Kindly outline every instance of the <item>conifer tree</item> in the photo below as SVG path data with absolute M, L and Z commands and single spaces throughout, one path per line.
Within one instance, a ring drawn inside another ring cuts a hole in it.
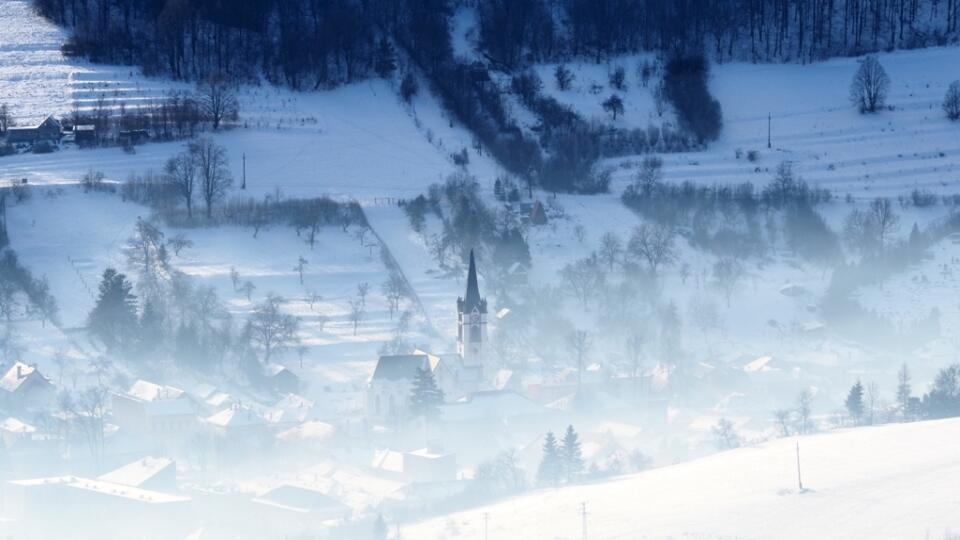
M 911 380 L 907 365 L 904 363 L 898 373 L 897 402 L 900 409 L 901 417 L 906 422 L 912 413 L 910 404 L 912 391 L 911 386 Z
M 578 435 L 571 424 L 569 425 L 565 433 L 563 440 L 563 447 L 561 452 L 564 471 L 567 481 L 572 481 L 583 472 L 584 466 L 582 455 L 581 445 Z
M 410 399 L 411 411 L 415 417 L 421 417 L 427 420 L 436 420 L 440 415 L 440 407 L 443 403 L 444 399 L 443 391 L 437 387 L 436 381 L 431 371 L 426 368 L 418 368 L 414 381 Z
M 557 440 L 552 431 L 548 431 L 542 448 L 542 456 L 540 465 L 537 474 L 537 480 L 542 484 L 557 484 L 560 479 L 562 471 L 562 460 Z
M 136 303 L 136 298 L 131 292 L 132 286 L 124 274 L 117 272 L 114 268 L 109 268 L 104 271 L 99 288 L 99 294 L 95 305 L 88 317 L 88 330 L 95 336 L 109 349 L 114 349 L 130 345 L 137 329 L 138 321 Z
M 846 399 L 845 403 L 847 410 L 855 424 L 860 424 L 864 409 L 863 397 L 864 391 L 862 383 L 858 380 L 851 388 Z

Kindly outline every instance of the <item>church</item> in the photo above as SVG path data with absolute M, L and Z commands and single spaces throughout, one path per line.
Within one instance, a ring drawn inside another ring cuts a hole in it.
M 404 355 L 386 355 L 380 357 L 369 383 L 366 399 L 366 412 L 368 418 L 379 421 L 396 421 L 407 417 L 410 393 L 418 369 L 429 369 L 448 402 L 469 396 L 476 392 L 490 388 L 489 381 L 493 375 L 485 349 L 488 340 L 487 327 L 487 300 L 480 295 L 475 256 L 471 249 L 465 295 L 457 299 L 457 352 L 453 354 L 433 354 L 420 350 Z

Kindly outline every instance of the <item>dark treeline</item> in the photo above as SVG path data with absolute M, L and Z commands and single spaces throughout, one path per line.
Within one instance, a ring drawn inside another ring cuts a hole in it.
M 959 29 L 960 0 L 567 0 L 559 2 L 547 0 L 480 0 L 479 5 L 481 25 L 481 43 L 491 60 L 507 68 L 538 60 L 562 60 L 571 56 L 590 57 L 598 62 L 612 55 L 640 51 L 660 51 L 672 54 L 706 50 L 719 61 L 736 58 L 758 61 L 771 60 L 806 61 L 834 56 L 895 48 L 912 48 L 944 43 L 955 38 Z
M 214 72 L 253 77 L 262 72 L 271 80 L 299 88 L 316 88 L 366 76 L 375 70 L 379 57 L 385 53 L 381 38 L 393 39 L 437 69 L 450 56 L 449 18 L 456 3 L 450 0 L 256 0 L 240 2 L 213 0 L 35 0 L 41 14 L 75 31 L 68 50 L 100 61 L 139 64 L 151 73 L 167 73 L 178 78 L 202 78 Z M 960 0 L 477 0 L 481 48 L 496 67 L 513 68 L 536 60 L 561 60 L 583 56 L 599 61 L 612 55 L 640 51 L 661 51 L 673 54 L 707 50 L 718 61 L 731 58 L 758 60 L 808 60 L 868 51 L 942 44 L 954 39 L 960 27 Z

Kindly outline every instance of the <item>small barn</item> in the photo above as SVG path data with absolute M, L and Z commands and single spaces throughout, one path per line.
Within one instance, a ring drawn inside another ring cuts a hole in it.
M 23 143 L 33 144 L 40 141 L 58 142 L 62 135 L 62 124 L 51 115 L 36 124 L 25 126 L 10 127 L 7 131 L 7 142 L 12 144 Z
M 96 125 L 78 125 L 74 127 L 74 142 L 80 146 L 92 146 L 96 144 Z
M 266 375 L 272 387 L 277 391 L 286 394 L 297 394 L 300 390 L 301 382 L 299 377 L 287 368 L 278 364 L 271 364 L 267 366 Z

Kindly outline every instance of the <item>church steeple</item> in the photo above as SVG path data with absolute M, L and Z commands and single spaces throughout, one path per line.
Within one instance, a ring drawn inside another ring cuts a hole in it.
M 464 299 L 464 311 L 470 312 L 475 307 L 479 308 L 482 301 L 480 296 L 475 262 L 474 251 L 470 250 L 469 264 L 466 293 Z
M 467 365 L 482 365 L 482 358 L 483 343 L 486 339 L 486 324 L 487 302 L 480 296 L 475 257 L 471 249 L 469 261 L 466 292 L 464 297 L 458 298 L 457 304 L 458 312 L 458 351 Z

